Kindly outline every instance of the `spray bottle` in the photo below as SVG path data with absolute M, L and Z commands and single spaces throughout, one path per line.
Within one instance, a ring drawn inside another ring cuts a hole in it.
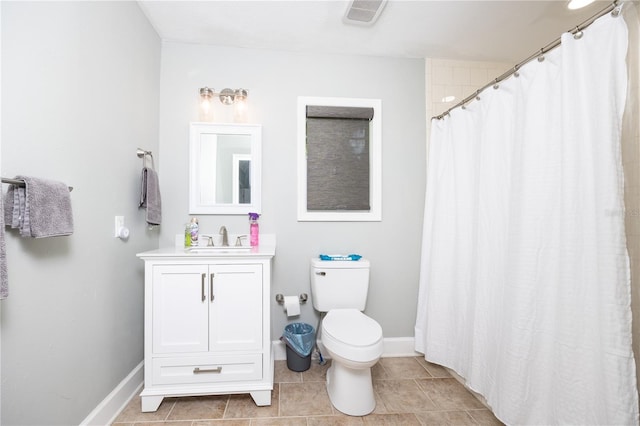
M 251 247 L 257 247 L 259 244 L 259 226 L 258 222 L 259 214 L 257 213 L 249 213 L 250 235 L 250 243 Z

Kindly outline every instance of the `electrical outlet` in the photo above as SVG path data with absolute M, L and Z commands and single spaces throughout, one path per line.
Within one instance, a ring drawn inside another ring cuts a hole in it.
M 115 216 L 115 228 L 114 235 L 115 237 L 119 237 L 120 230 L 124 227 L 124 216 Z

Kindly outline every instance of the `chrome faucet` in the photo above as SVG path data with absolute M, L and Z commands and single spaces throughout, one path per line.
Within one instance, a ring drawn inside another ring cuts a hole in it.
M 229 246 L 228 239 L 228 235 L 227 230 L 225 226 L 222 226 L 219 231 L 219 232 L 222 236 L 222 245 L 223 247 L 227 247 Z

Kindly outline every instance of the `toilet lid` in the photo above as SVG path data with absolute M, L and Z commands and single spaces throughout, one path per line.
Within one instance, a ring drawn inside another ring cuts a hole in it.
M 378 342 L 382 337 L 382 328 L 376 321 L 355 309 L 336 309 L 330 311 L 323 320 L 323 331 L 335 339 L 353 346 L 369 346 Z

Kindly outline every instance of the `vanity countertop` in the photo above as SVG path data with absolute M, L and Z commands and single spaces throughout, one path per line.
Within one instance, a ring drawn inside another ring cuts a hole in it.
M 276 248 L 275 239 L 275 235 L 264 235 L 260 234 L 260 245 L 255 247 L 245 247 L 238 249 L 232 246 L 227 248 L 223 247 L 215 247 L 211 249 L 202 246 L 189 248 L 179 247 L 166 247 L 139 253 L 136 256 L 143 259 L 154 258 L 172 257 L 189 258 L 237 258 L 274 257 Z

